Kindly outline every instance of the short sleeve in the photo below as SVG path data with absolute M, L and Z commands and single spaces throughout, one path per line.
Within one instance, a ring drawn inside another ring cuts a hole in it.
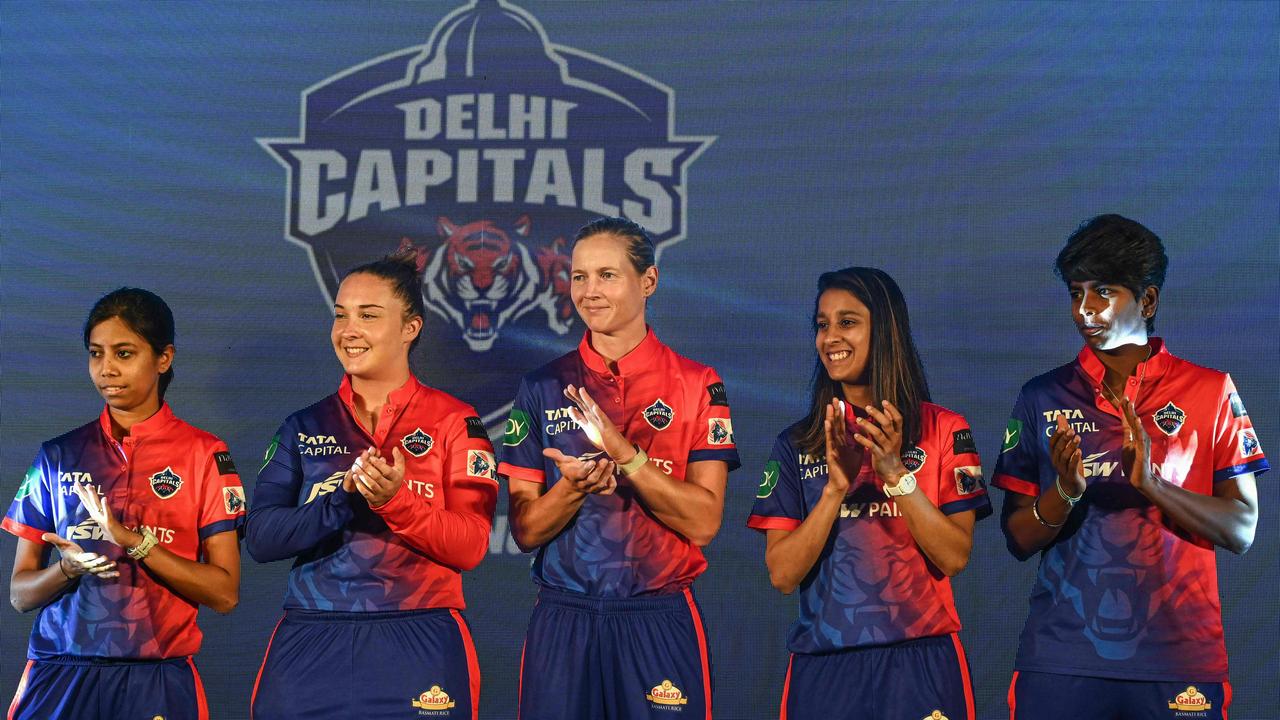
M 1214 469 L 1213 478 L 1215 483 L 1246 473 L 1261 474 L 1269 469 L 1269 464 L 1264 454 L 1249 415 L 1237 392 L 1232 380 L 1228 374 L 1224 378 L 1215 425 L 1215 433 L 1213 451 Z
M 470 407 L 466 412 L 453 416 L 450 420 L 446 435 L 448 439 L 448 453 L 449 461 L 446 470 L 446 477 L 451 486 L 472 485 L 479 481 L 486 485 L 496 484 L 497 467 L 493 448 L 482 420 Z
M 779 437 L 764 468 L 751 513 L 747 521 L 747 526 L 762 531 L 773 529 L 795 530 L 802 522 L 806 513 L 798 470 L 798 456 L 785 434 Z
M 243 526 L 246 512 L 246 505 L 244 489 L 227 446 L 220 441 L 213 445 L 206 458 L 198 525 L 198 537 L 202 541 L 215 534 L 238 530 Z
M 527 379 L 521 381 L 506 424 L 502 444 L 502 461 L 498 466 L 498 473 L 511 478 L 541 483 L 546 483 L 545 459 L 542 454 L 544 443 L 540 425 L 537 421 L 541 414 L 541 406 L 535 399 Z
M 57 471 L 50 465 L 43 446 L 20 484 L 8 511 L 0 526 L 14 535 L 38 543 L 42 543 L 41 534 L 48 532 L 57 532 L 53 507 L 54 494 L 56 490 Z
M 741 465 L 736 448 L 729 403 L 725 386 L 715 371 L 708 368 L 702 379 L 705 386 L 699 393 L 699 407 L 695 428 L 695 437 L 687 458 L 688 463 L 713 460 L 726 462 L 729 472 L 737 469 Z
M 1025 387 L 1017 399 L 1003 434 L 1000 454 L 997 460 L 992 484 L 1005 490 L 1035 497 L 1040 491 L 1039 474 L 1038 437 L 1027 406 Z
M 964 418 L 957 415 L 939 419 L 938 447 L 942 448 L 939 469 L 938 505 L 942 512 L 949 515 L 969 510 L 975 510 L 978 519 L 988 516 L 992 511 L 979 456 L 970 426 Z

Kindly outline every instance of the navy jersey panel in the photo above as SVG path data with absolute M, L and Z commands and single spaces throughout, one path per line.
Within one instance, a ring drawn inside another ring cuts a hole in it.
M 1074 361 L 1027 382 L 1016 401 L 992 484 L 1007 491 L 1033 496 L 1052 489 L 1056 478 L 1047 447 L 1060 416 L 1078 433 L 1087 489 L 1059 535 L 1042 553 L 1015 664 L 1019 670 L 1141 680 L 1173 681 L 1192 676 L 1221 683 L 1228 676 L 1213 544 L 1178 528 L 1129 483 L 1121 457 L 1124 431 L 1120 415 L 1101 391 L 1105 369 L 1090 349 L 1084 348 Z M 1216 483 L 1245 472 L 1262 473 L 1269 467 L 1247 413 L 1228 375 L 1174 357 L 1157 337 L 1150 358 L 1138 366 L 1124 389 L 1151 440 L 1151 463 L 1163 480 L 1191 492 L 1212 496 Z
M 886 646 L 856 648 L 820 655 L 793 654 L 784 686 L 781 720 L 863 720 L 867 718 L 904 718 L 912 720 L 976 720 L 976 713 L 968 663 L 957 636 L 948 635 L 912 640 Z
M 618 362 L 615 374 L 590 346 L 588 332 L 577 349 L 526 376 L 519 387 L 508 423 L 499 472 L 511 479 L 543 483 L 549 488 L 561 479 L 554 463 L 542 455 L 543 449 L 553 447 L 574 456 L 597 451 L 569 415 L 570 402 L 562 392 L 570 384 L 587 390 L 622 433 L 646 452 L 651 463 L 677 481 L 683 481 L 691 462 L 723 461 L 731 471 L 739 465 L 728 401 L 721 381 L 713 369 L 682 357 L 656 339 L 651 330 L 641 344 Z M 567 527 L 538 551 L 531 571 L 534 580 L 542 586 L 599 597 L 627 597 L 678 592 L 707 568 L 701 549 L 657 520 L 643 505 L 624 477 L 613 495 L 589 495 Z
M 480 678 L 469 630 L 457 610 L 439 609 L 403 612 L 353 613 L 288 610 L 276 629 L 268 647 L 251 702 L 253 720 L 383 718 L 435 716 L 456 720 L 477 718 Z
M 203 687 L 194 665 L 189 658 L 176 658 L 162 661 L 113 663 L 70 657 L 55 657 L 30 662 L 22 679 L 8 717 L 12 720 L 48 720 L 52 718 L 74 718 L 78 720 L 118 720 L 129 718 L 144 720 L 160 717 L 170 720 L 208 720 L 209 716 Z
M 519 713 L 521 720 L 635 720 L 653 718 L 711 718 L 710 662 L 701 615 L 689 590 L 670 595 L 623 599 L 599 599 L 542 589 L 531 619 L 522 661 Z
M 1138 681 L 1067 675 L 1029 671 L 1018 671 L 1011 682 L 1008 702 L 1011 709 L 1011 720 L 1076 720 L 1083 717 L 1095 720 L 1227 720 L 1232 688 L 1229 683 L 1188 680 L 1176 681 Z
M 800 613 L 788 636 L 788 648 L 795 653 L 820 653 L 854 647 L 878 645 L 955 632 L 961 628 L 949 578 L 931 563 L 917 545 L 894 499 L 883 495 L 883 482 L 872 467 L 870 453 L 864 453 L 862 466 L 854 479 L 814 568 L 800 583 Z M 902 462 L 917 477 L 917 487 L 941 512 L 952 514 L 972 510 L 980 520 L 992 511 L 969 424 L 958 414 L 932 403 L 922 404 L 921 442 L 903 452 Z M 829 480 L 825 457 L 800 451 L 792 437 L 799 422 L 780 433 L 764 471 L 748 525 L 763 532 L 771 529 L 796 530 L 812 510 Z

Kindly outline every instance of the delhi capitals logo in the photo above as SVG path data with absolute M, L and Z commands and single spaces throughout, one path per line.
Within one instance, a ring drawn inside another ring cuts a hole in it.
M 1166 435 L 1171 436 L 1179 430 L 1183 424 L 1186 418 L 1186 412 L 1176 406 L 1170 401 L 1167 405 L 1155 413 L 1152 417 L 1157 427 Z
M 922 449 L 918 447 L 913 447 L 901 454 L 901 460 L 905 468 L 910 472 L 914 473 L 924 466 L 927 459 L 927 453 Z
M 165 469 L 150 476 L 149 479 L 150 486 L 156 496 L 162 499 L 168 499 L 177 493 L 183 485 L 183 479 L 172 470 L 170 466 Z
M 659 397 L 655 402 L 646 408 L 643 412 L 643 416 L 647 423 L 656 430 L 662 431 L 671 424 L 674 416 L 674 409 L 663 402 Z
M 716 138 L 675 134 L 675 93 L 667 86 L 628 67 L 578 49 L 552 43 L 537 17 L 506 0 L 476 0 L 451 12 L 436 24 L 425 42 L 358 63 L 302 91 L 299 135 L 258 141 L 287 171 L 285 238 L 305 249 L 325 300 L 331 303 L 343 275 L 351 268 L 395 251 L 413 252 L 423 276 L 421 290 L 428 312 L 414 366 L 430 384 L 475 404 L 491 433 L 502 425 L 521 374 L 572 349 L 576 319 L 570 298 L 570 243 L 576 229 L 600 216 L 624 216 L 647 228 L 659 252 L 686 237 L 688 167 Z
M 401 443 L 406 450 L 416 457 L 420 457 L 426 454 L 433 446 L 434 442 L 432 437 L 426 433 L 420 428 L 416 428 L 414 432 L 403 437 Z

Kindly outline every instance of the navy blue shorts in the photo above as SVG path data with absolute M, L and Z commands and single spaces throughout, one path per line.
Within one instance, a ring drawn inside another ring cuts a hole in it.
M 1078 676 L 1028 671 L 1016 671 L 1007 694 L 1011 720 L 1062 720 L 1082 718 L 1093 720 L 1225 720 L 1232 696 L 1230 682 L 1200 682 L 1190 679 L 1170 682 L 1160 681 L 1140 681 Z
M 325 612 L 288 609 L 272 634 L 251 698 L 251 719 L 264 720 L 303 718 L 307 720 L 342 720 L 441 716 L 451 720 L 478 719 L 480 674 L 470 630 L 460 612 L 450 609 L 390 612 Z
M 711 671 L 704 624 L 690 590 L 668 595 L 623 599 L 600 599 L 542 588 L 531 618 L 521 664 L 519 720 L 628 720 L 655 718 L 666 720 L 711 720 Z
M 7 715 L 9 720 L 48 720 L 52 718 L 74 718 L 78 720 L 118 720 L 129 718 L 149 720 L 159 716 L 169 720 L 208 720 L 209 715 L 202 682 L 190 657 L 145 661 L 64 656 L 54 658 L 28 661 Z
M 908 720 L 976 720 L 975 706 L 968 662 L 958 636 L 952 634 L 916 639 L 890 645 L 856 648 L 823 655 L 792 654 L 783 691 L 780 719 L 785 720 L 851 720 L 869 718 L 902 718 Z

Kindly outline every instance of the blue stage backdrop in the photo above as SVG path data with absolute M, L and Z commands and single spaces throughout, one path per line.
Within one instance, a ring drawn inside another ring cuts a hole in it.
M 744 468 L 731 476 L 724 527 L 709 549 L 710 570 L 695 584 L 710 629 L 718 719 L 775 718 L 787 658 L 783 639 L 796 605 L 768 585 L 761 536 L 743 527 L 773 436 L 802 413 L 814 356 L 810 323 L 815 279 L 821 271 L 859 263 L 889 270 L 906 293 L 935 400 L 970 419 L 989 475 L 1020 383 L 1073 357 L 1079 346 L 1051 260 L 1081 220 L 1108 210 L 1140 219 L 1164 238 L 1172 259 L 1158 329 L 1177 354 L 1232 373 L 1268 451 L 1280 455 L 1277 402 L 1280 7 L 1276 4 L 859 4 L 311 3 L 63 3 L 9 1 L 0 6 L 0 61 L 3 406 L 0 489 L 7 505 L 40 442 L 88 421 L 100 410 L 78 337 L 94 299 L 121 285 L 142 285 L 165 296 L 178 315 L 177 378 L 168 397 L 180 416 L 227 439 L 248 485 L 280 420 L 334 390 L 341 374 L 328 342 L 332 292 L 346 267 L 404 246 L 418 248 L 426 269 L 427 337 L 413 360 L 421 379 L 474 403 L 496 431 L 521 374 L 574 345 L 583 330 L 566 297 L 567 238 L 589 217 L 621 213 L 649 227 L 659 240 L 661 281 L 649 313 L 657 334 L 683 354 L 717 367 L 727 383 Z M 1277 478 L 1262 477 L 1259 538 L 1244 558 L 1219 553 L 1237 718 L 1277 716 Z M 1005 694 L 1036 560 L 1014 561 L 993 518 L 979 524 L 971 565 L 954 583 L 983 718 L 1006 717 Z M 522 634 L 535 596 L 525 556 L 508 539 L 505 500 L 499 505 L 488 559 L 464 581 L 484 679 L 482 718 L 513 718 Z M 254 675 L 280 607 L 288 564 L 256 565 L 246 557 L 240 607 L 227 617 L 201 613 L 207 641 L 199 658 L 215 718 L 245 718 Z M 31 616 L 2 610 L 0 689 L 11 694 L 21 671 Z M 15 541 L 5 534 L 0 550 L 7 578 Z M 479 227 L 494 228 L 500 242 L 472 242 Z M 554 668 L 536 681 L 558 683 Z

